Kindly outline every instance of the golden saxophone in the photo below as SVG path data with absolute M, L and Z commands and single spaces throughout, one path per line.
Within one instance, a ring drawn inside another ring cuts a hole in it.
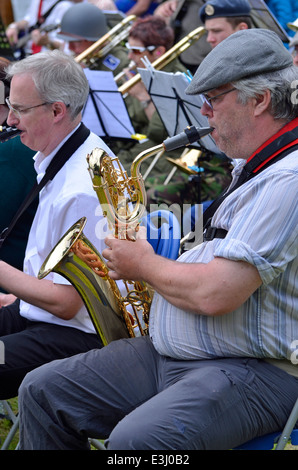
M 150 308 L 153 294 L 152 289 L 143 282 L 129 281 L 123 281 L 126 291 L 124 296 L 120 291 L 116 282 L 110 278 L 106 264 L 102 256 L 84 235 L 83 230 L 87 219 L 83 217 L 66 232 L 47 257 L 39 270 L 38 278 L 42 279 L 51 272 L 55 272 L 66 278 L 76 289 L 83 300 L 96 331 L 105 345 L 114 340 L 126 337 L 131 337 L 148 334 Z M 109 156 L 104 150 L 96 148 L 87 156 L 88 168 L 94 188 L 102 208 L 103 214 L 114 228 L 115 235 L 119 238 L 131 238 L 131 232 L 135 233 L 138 229 L 141 218 L 146 208 L 146 193 L 142 176 L 140 172 L 141 163 L 150 157 L 165 149 L 170 151 L 197 141 L 204 136 L 212 132 L 213 128 L 198 128 L 191 126 L 176 136 L 167 139 L 161 144 L 141 152 L 134 160 L 131 166 L 130 177 L 123 170 L 118 158 Z
M 148 334 L 149 315 L 152 298 L 152 289 L 143 282 L 123 281 L 126 291 L 123 296 L 116 282 L 109 277 L 106 264 L 102 256 L 84 235 L 83 230 L 86 223 L 86 218 L 82 218 L 67 231 L 49 254 L 39 270 L 38 278 L 42 279 L 51 272 L 56 272 L 69 280 L 79 293 L 85 305 L 96 330 L 104 345 L 116 339 Z M 88 169 L 92 180 L 93 186 L 103 210 L 103 214 L 114 228 L 115 236 L 122 238 L 130 237 L 127 232 L 137 232 L 140 221 L 146 207 L 146 193 L 139 169 L 142 162 L 162 149 L 163 143 L 139 154 L 132 164 L 130 178 L 123 170 L 117 157 L 111 157 L 104 151 L 97 148 L 87 155 Z

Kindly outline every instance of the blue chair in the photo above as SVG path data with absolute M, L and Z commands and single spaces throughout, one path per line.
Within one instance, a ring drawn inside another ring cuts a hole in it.
M 147 230 L 147 238 L 156 253 L 164 257 L 175 260 L 178 256 L 180 246 L 181 230 L 179 222 L 176 216 L 172 212 L 165 210 L 157 210 L 146 215 L 148 216 L 143 217 L 141 225 L 145 226 Z
M 298 428 L 295 429 L 296 424 L 298 427 L 298 398 L 295 404 L 284 428 L 282 432 L 278 432 L 272 433 L 262 436 L 255 438 L 241 445 L 234 449 L 235 450 L 283 450 L 288 442 L 290 441 L 292 445 L 298 445 Z

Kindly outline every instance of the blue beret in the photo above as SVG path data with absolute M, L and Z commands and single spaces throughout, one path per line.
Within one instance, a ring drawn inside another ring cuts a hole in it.
M 238 31 L 226 38 L 207 54 L 199 66 L 192 80 L 186 89 L 186 94 L 192 95 L 203 93 L 234 81 L 265 73 L 272 72 L 293 66 L 293 60 L 291 55 L 275 32 L 266 29 L 256 28 Z
M 219 17 L 230 17 L 249 16 L 250 14 L 251 8 L 247 0 L 211 0 L 206 2 L 206 4 L 201 7 L 199 11 L 199 16 L 203 24 L 204 24 L 206 20 Z

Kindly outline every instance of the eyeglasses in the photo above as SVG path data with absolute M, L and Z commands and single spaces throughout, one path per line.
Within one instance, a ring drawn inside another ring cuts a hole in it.
M 34 106 L 22 108 L 20 109 L 12 106 L 10 102 L 9 98 L 6 98 L 6 103 L 10 111 L 12 112 L 20 119 L 22 114 L 24 114 L 31 109 L 32 109 L 49 104 L 51 103 L 47 102 L 44 102 Z
M 219 94 L 214 96 L 215 97 L 209 97 L 204 94 L 201 94 L 204 104 L 205 103 L 213 110 L 212 100 L 213 101 L 214 101 L 220 97 L 231 92 L 236 90 L 236 88 L 232 88 L 232 89 L 227 90 Z
M 130 45 L 127 41 L 125 45 L 126 47 L 126 48 L 133 52 L 135 54 L 140 54 L 146 51 L 147 49 L 150 53 L 151 52 L 155 50 L 157 46 L 153 46 L 153 45 L 145 47 L 135 46 L 130 46 Z

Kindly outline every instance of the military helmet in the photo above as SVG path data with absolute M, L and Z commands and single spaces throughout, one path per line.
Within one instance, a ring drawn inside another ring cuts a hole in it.
M 76 41 L 84 39 L 90 41 L 96 41 L 108 32 L 107 22 L 104 14 L 101 9 L 90 3 L 79 3 L 69 8 L 62 17 L 61 24 L 61 29 L 58 35 L 58 37 L 67 41 Z

